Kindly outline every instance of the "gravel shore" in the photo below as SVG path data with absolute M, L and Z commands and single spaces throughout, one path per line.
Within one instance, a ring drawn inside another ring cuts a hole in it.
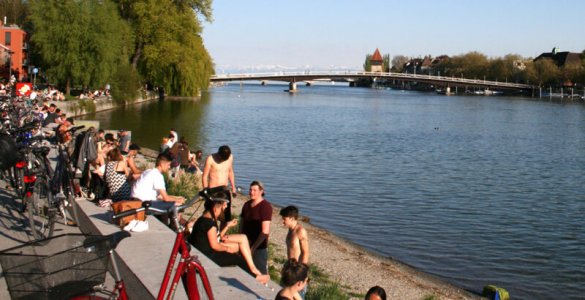
M 347 287 L 349 292 L 356 294 L 365 294 L 370 287 L 378 285 L 384 288 L 389 299 L 422 300 L 433 295 L 435 300 L 442 299 L 483 299 L 479 297 L 399 262 L 376 255 L 327 231 L 305 222 L 301 222 L 309 234 L 310 254 L 310 263 L 318 266 L 342 286 Z M 273 205 L 273 219 L 271 225 L 270 242 L 275 245 L 275 255 L 286 258 L 286 251 L 285 238 L 288 231 L 282 224 L 279 214 L 280 208 Z M 234 202 L 233 211 L 239 215 L 244 202 L 249 198 L 240 194 Z

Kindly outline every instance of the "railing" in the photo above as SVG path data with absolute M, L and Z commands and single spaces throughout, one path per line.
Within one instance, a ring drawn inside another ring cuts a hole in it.
M 418 74 L 387 72 L 370 72 L 348 71 L 312 72 L 313 71 L 297 72 L 292 72 L 280 71 L 282 72 L 258 73 L 225 74 L 213 75 L 210 81 L 258 80 L 291 81 L 298 81 L 320 79 L 337 79 L 342 78 L 346 79 L 365 78 L 383 78 L 412 81 L 441 82 L 459 84 L 479 85 L 509 88 L 528 89 L 536 88 L 534 86 L 526 84 L 510 83 L 506 82 L 464 78 Z

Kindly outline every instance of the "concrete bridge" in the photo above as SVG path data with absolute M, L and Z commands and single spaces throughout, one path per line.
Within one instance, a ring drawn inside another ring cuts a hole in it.
M 538 90 L 538 87 L 532 85 L 475 79 L 418 74 L 399 73 L 387 72 L 389 73 L 348 71 L 346 72 L 285 72 L 263 73 L 237 74 L 227 74 L 213 75 L 210 82 L 245 81 L 280 81 L 289 82 L 290 91 L 296 90 L 298 82 L 304 82 L 326 80 L 341 82 L 353 82 L 359 79 L 370 78 L 376 81 L 388 81 L 393 80 L 409 82 L 421 82 L 443 87 L 477 87 L 490 89 L 507 90 Z

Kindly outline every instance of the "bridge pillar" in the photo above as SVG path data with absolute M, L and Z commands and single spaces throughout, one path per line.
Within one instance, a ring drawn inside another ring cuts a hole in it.
M 297 89 L 297 83 L 295 82 L 290 82 L 289 85 L 289 91 L 296 91 Z

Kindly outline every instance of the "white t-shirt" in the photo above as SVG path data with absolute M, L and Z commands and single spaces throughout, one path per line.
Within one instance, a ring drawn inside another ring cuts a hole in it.
M 138 180 L 135 184 L 132 189 L 132 197 L 139 199 L 143 201 L 153 201 L 157 200 L 158 190 L 166 190 L 164 178 L 163 176 L 157 168 L 153 168 L 143 172 Z

